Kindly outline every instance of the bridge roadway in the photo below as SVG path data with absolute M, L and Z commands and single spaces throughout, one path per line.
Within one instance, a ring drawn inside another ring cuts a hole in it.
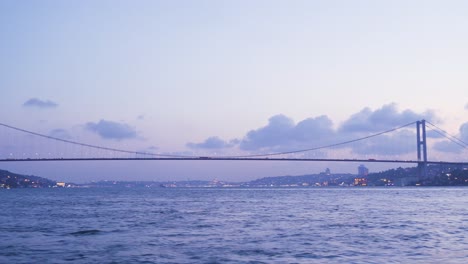
M 231 157 L 154 157 L 152 158 L 34 158 L 16 159 L 12 158 L 4 159 L 0 159 L 0 162 L 11 162 L 44 161 L 133 161 L 137 160 L 142 161 L 142 160 L 151 161 L 289 161 L 312 162 L 343 162 L 376 163 L 410 163 L 415 164 L 424 163 L 424 161 L 410 160 L 393 160 L 371 159 L 321 159 L 299 158 L 253 158 Z M 426 164 L 430 164 L 461 165 L 468 166 L 468 162 L 433 161 L 427 161 Z

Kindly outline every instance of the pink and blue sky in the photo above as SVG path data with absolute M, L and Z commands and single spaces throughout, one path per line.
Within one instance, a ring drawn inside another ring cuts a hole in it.
M 212 155 L 271 152 L 306 148 L 377 132 L 425 118 L 467 143 L 468 136 L 468 1 L 399 1 L 136 1 L 42 1 L 2 0 L 0 4 L 0 122 L 51 136 L 98 145 L 149 152 Z M 329 167 L 334 172 L 356 172 L 357 164 L 186 162 L 137 162 L 29 163 L 2 163 L 0 168 L 62 180 L 78 182 L 103 179 L 156 180 L 214 179 L 239 181 L 277 175 L 315 173 Z M 456 150 L 439 139 L 432 147 L 441 155 L 466 156 L 466 150 Z M 375 155 L 389 151 L 384 147 L 361 147 L 354 148 L 355 153 Z M 380 165 L 369 164 L 371 171 L 381 169 Z

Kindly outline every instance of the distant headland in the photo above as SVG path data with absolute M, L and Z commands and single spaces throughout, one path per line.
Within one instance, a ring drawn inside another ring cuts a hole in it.
M 4 188 L 8 189 L 13 188 L 47 188 L 57 186 L 57 182 L 41 177 L 30 175 L 23 175 L 14 173 L 4 170 L 0 170 L 0 188 Z

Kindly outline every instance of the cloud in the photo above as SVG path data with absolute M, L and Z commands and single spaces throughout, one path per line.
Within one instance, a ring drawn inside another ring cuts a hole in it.
M 265 126 L 250 130 L 236 145 L 216 137 L 211 137 L 201 143 L 188 143 L 187 146 L 192 149 L 219 149 L 238 145 L 240 150 L 261 153 L 285 152 L 325 146 L 360 138 L 388 130 L 423 119 L 433 120 L 437 118 L 434 113 L 430 111 L 419 113 L 409 110 L 400 111 L 395 104 L 389 104 L 375 110 L 366 108 L 352 115 L 337 128 L 335 128 L 330 118 L 325 115 L 305 119 L 296 123 L 293 119 L 281 114 L 272 116 Z M 321 154 L 316 151 L 303 153 L 303 157 L 325 157 L 327 153 L 333 155 L 351 152 L 358 155 L 400 155 L 416 152 L 416 124 L 406 128 L 373 137 L 354 143 L 335 146 L 333 153 L 323 150 Z M 440 135 L 428 129 L 427 137 L 440 139 Z M 468 138 L 468 124 L 464 133 Z
M 98 123 L 88 122 L 85 126 L 86 129 L 95 133 L 96 133 L 103 138 L 108 139 L 114 139 L 118 140 L 127 139 L 133 139 L 137 137 L 137 133 L 135 129 L 128 125 L 124 123 L 113 122 L 113 121 L 100 120 Z
M 450 141 L 446 140 L 438 142 L 437 141 L 434 145 L 434 149 L 441 152 L 454 153 L 461 153 L 463 149 L 461 146 L 454 143 Z
M 463 124 L 462 124 L 459 129 L 459 134 L 455 136 L 456 137 L 451 139 L 454 141 L 446 140 L 440 141 L 435 143 L 434 145 L 434 149 L 443 152 L 456 153 L 460 153 L 464 150 L 462 146 L 468 147 L 468 122 L 467 122 Z
M 435 130 L 427 129 L 426 127 L 426 137 L 429 138 L 443 138 L 443 134 L 442 136 L 439 132 L 438 134 Z
M 415 152 L 416 144 L 416 134 L 414 131 L 403 130 L 387 135 L 383 135 L 363 140 L 356 144 L 353 144 L 352 149 L 353 153 L 364 155 L 398 155 L 410 153 Z M 408 147 L 408 143 L 414 143 L 414 147 Z
M 148 154 L 148 156 L 151 156 L 151 154 L 156 154 L 156 153 L 159 149 L 158 147 L 154 146 L 148 146 L 148 147 L 141 149 L 140 149 L 136 152 L 139 152 L 141 154 Z
M 468 122 L 465 123 L 461 125 L 459 130 L 460 132 L 460 139 L 466 143 L 468 143 Z
M 258 129 L 249 131 L 240 143 L 240 148 L 243 150 L 289 150 L 299 147 L 297 146 L 308 147 L 315 143 L 324 142 L 328 139 L 333 138 L 335 133 L 332 128 L 333 124 L 331 120 L 326 116 L 321 116 L 314 118 L 308 118 L 296 124 L 292 119 L 283 115 L 277 115 L 270 118 L 267 125 Z
M 50 138 L 51 137 L 62 139 L 70 139 L 72 138 L 68 132 L 66 130 L 62 129 L 53 129 L 49 134 Z
M 383 105 L 380 109 L 373 111 L 369 108 L 365 108 L 353 115 L 347 120 L 340 125 L 339 132 L 344 133 L 363 133 L 383 131 L 387 129 L 419 120 L 424 119 L 433 120 L 437 118 L 432 111 L 427 111 L 423 113 L 416 113 L 409 109 L 399 112 L 395 103 Z
M 188 143 L 186 144 L 188 148 L 195 149 L 217 149 L 230 148 L 237 144 L 238 144 L 238 140 L 231 140 L 230 142 L 226 142 L 218 137 L 214 136 L 208 138 L 204 141 L 200 143 Z
M 464 110 L 468 110 L 468 103 L 467 103 L 464 108 L 466 109 Z
M 270 118 L 267 126 L 254 130 L 249 131 L 245 137 L 240 143 L 240 148 L 244 150 L 258 150 L 264 148 L 274 148 L 286 144 L 290 141 L 291 132 L 294 128 L 295 125 L 293 120 L 283 115 L 277 115 Z
M 315 118 L 308 118 L 302 121 L 297 124 L 293 131 L 293 137 L 296 141 L 301 142 L 322 141 L 335 135 L 333 128 L 333 123 L 328 117 L 323 115 Z
M 36 98 L 32 98 L 23 103 L 24 108 L 25 107 L 35 107 L 43 109 L 50 108 L 54 108 L 58 106 L 58 104 L 52 101 L 48 100 L 43 100 Z
M 263 152 L 277 152 L 297 150 L 319 147 L 359 138 L 387 130 L 423 119 L 436 119 L 435 114 L 430 111 L 419 113 L 410 110 L 398 111 L 396 104 L 389 104 L 375 110 L 365 108 L 357 113 L 353 114 L 336 129 L 335 129 L 331 120 L 326 115 L 305 119 L 297 123 L 286 115 L 277 115 L 270 118 L 267 125 L 250 131 L 244 136 L 239 145 L 240 150 Z M 344 151 L 348 149 L 357 154 L 382 155 L 397 155 L 409 153 L 415 149 L 411 146 L 416 145 L 416 129 L 415 125 L 405 129 L 367 139 L 354 144 L 347 144 L 335 147 Z M 435 138 L 441 136 L 431 133 L 427 135 Z

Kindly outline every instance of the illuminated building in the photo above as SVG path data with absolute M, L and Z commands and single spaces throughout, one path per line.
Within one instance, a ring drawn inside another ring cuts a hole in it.
M 365 177 L 367 176 L 369 172 L 368 168 L 361 164 L 358 168 L 358 174 L 359 176 L 363 176 Z
M 358 168 L 358 178 L 357 176 L 354 180 L 354 185 L 357 186 L 367 186 L 367 180 L 368 172 L 369 172 L 368 168 L 363 165 L 360 165 Z

